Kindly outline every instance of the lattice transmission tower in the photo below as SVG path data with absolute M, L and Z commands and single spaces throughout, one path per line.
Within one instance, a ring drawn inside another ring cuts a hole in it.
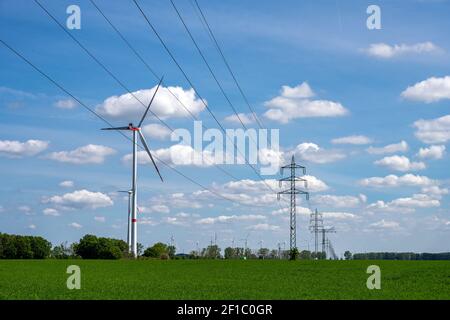
M 314 233 L 314 246 L 315 258 L 319 257 L 318 256 L 319 248 L 319 233 L 322 232 L 323 228 L 323 218 L 321 213 L 316 209 L 315 210 L 315 211 L 310 213 L 310 224 L 309 228 L 312 233 Z
M 309 193 L 303 190 L 296 187 L 296 182 L 303 182 L 306 189 L 307 187 L 307 180 L 303 178 L 296 176 L 296 169 L 301 169 L 304 176 L 306 173 L 306 169 L 304 166 L 298 165 L 295 162 L 294 156 L 292 156 L 291 164 L 281 167 L 281 175 L 283 175 L 284 169 L 290 169 L 290 176 L 288 177 L 279 179 L 279 183 L 280 189 L 283 182 L 290 182 L 290 188 L 283 191 L 277 193 L 278 200 L 280 200 L 280 195 L 285 194 L 290 195 L 290 251 L 292 255 L 293 250 L 297 248 L 296 241 L 296 195 L 298 194 L 305 195 L 307 200 L 309 200 Z

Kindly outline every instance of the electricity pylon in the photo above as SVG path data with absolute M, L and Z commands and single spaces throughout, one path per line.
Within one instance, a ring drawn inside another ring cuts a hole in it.
M 310 214 L 310 225 L 309 227 L 310 231 L 314 233 L 314 238 L 315 242 L 314 243 L 314 247 L 315 257 L 317 258 L 318 253 L 319 249 L 319 232 L 321 232 L 323 228 L 323 218 L 321 213 L 316 209 L 315 210 L 315 211 Z
M 336 233 L 334 227 L 327 228 L 323 227 L 321 231 L 322 231 L 322 251 L 324 255 L 325 260 L 326 258 L 326 248 L 327 244 L 326 233 Z
M 304 166 L 298 165 L 295 162 L 294 156 L 293 154 L 290 164 L 285 166 L 281 167 L 281 175 L 283 175 L 283 169 L 290 169 L 290 173 L 291 173 L 289 177 L 279 179 L 279 185 L 281 189 L 282 182 L 289 181 L 290 183 L 290 188 L 286 190 L 277 193 L 278 200 L 280 199 L 280 195 L 285 194 L 290 194 L 290 251 L 292 255 L 293 250 L 297 248 L 296 241 L 296 194 L 304 194 L 309 201 L 309 193 L 303 190 L 296 188 L 296 182 L 299 181 L 304 183 L 305 188 L 307 188 L 307 180 L 301 177 L 297 177 L 295 173 L 296 169 L 302 169 L 304 176 L 306 173 L 306 169 Z

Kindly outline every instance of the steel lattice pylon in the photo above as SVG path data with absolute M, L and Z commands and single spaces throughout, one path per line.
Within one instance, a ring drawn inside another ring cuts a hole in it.
M 309 200 L 309 193 L 296 187 L 296 181 L 304 182 L 305 188 L 307 188 L 307 180 L 296 176 L 296 169 L 302 169 L 304 175 L 306 173 L 306 169 L 304 166 L 298 165 L 295 162 L 294 156 L 292 156 L 291 164 L 281 167 L 281 173 L 283 176 L 283 169 L 290 169 L 290 176 L 288 177 L 279 179 L 279 186 L 281 187 L 283 182 L 290 182 L 290 188 L 286 190 L 277 193 L 278 200 L 280 199 L 280 195 L 285 194 L 290 194 L 290 250 L 292 254 L 293 249 L 297 249 L 296 240 L 296 194 L 302 194 L 306 195 L 306 199 Z

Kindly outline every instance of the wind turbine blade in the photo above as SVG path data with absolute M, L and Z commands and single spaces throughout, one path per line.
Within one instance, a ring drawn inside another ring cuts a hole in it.
M 103 128 L 100 130 L 130 130 L 130 128 L 128 127 L 111 127 L 107 128 Z
M 157 166 L 152 156 L 149 148 L 144 137 L 141 132 L 142 131 L 138 131 L 141 141 L 153 164 L 162 182 L 163 182 L 163 179 Z
M 159 82 L 157 87 L 150 101 L 148 106 L 143 115 L 138 125 L 138 127 L 142 127 L 141 126 L 145 118 L 156 95 L 163 80 L 163 77 L 162 77 Z

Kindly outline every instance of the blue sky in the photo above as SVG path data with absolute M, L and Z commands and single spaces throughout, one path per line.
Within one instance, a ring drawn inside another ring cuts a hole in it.
M 369 30 L 366 25 L 368 1 L 257 1 L 199 1 L 200 5 L 251 104 L 266 127 L 280 130 L 280 158 L 286 160 L 293 153 L 301 164 L 305 165 L 312 180 L 310 206 L 324 212 L 325 224 L 336 228 L 338 232 L 329 236 L 337 251 L 446 251 L 450 238 L 450 219 L 448 189 L 450 184 L 448 146 L 450 139 L 450 82 L 449 1 L 377 1 L 381 11 L 381 30 Z M 74 242 L 87 233 L 122 238 L 126 237 L 126 199 L 115 191 L 128 188 L 130 181 L 129 163 L 122 159 L 132 151 L 130 143 L 118 135 L 99 131 L 104 125 L 3 46 L 0 50 L 0 168 L 3 183 L 0 188 L 0 232 L 43 235 L 55 244 L 65 241 Z M 147 245 L 157 241 L 168 241 L 172 234 L 181 252 L 193 250 L 197 241 L 205 247 L 215 232 L 222 248 L 249 235 L 249 245 L 256 248 L 261 238 L 268 248 L 288 239 L 288 213 L 280 211 L 275 198 L 247 165 L 220 165 L 239 179 L 235 181 L 214 167 L 176 165 L 177 169 L 205 186 L 237 200 L 232 203 L 196 192 L 202 189 L 160 164 L 165 183 L 161 183 L 149 165 L 142 163 L 139 167 L 140 209 L 139 241 Z M 0 2 L 0 37 L 80 99 L 115 124 L 122 125 L 141 110 L 123 96 L 126 92 L 106 73 L 32 1 Z M 67 18 L 66 8 L 73 3 L 81 8 L 81 30 L 69 30 L 132 91 L 146 98 L 158 82 L 121 40 L 89 1 L 43 1 L 42 4 L 64 25 Z M 218 127 L 167 54 L 131 1 L 114 2 L 98 0 L 97 4 L 156 72 L 165 77 L 165 84 L 180 96 L 209 129 Z M 238 128 L 238 124 L 226 119 L 232 112 L 184 29 L 169 1 L 145 1 L 142 7 L 215 115 L 226 128 Z M 198 18 L 190 1 L 178 0 L 176 4 L 238 112 L 249 115 L 248 109 Z M 193 121 L 169 101 L 157 97 L 155 111 L 173 128 L 193 129 Z M 163 158 L 174 144 L 162 127 L 153 126 L 144 131 L 155 153 Z M 299 203 L 298 244 L 303 249 L 313 242 L 308 227 L 307 202 Z M 158 124 L 150 116 L 145 125 Z M 117 95 L 115 103 L 107 99 Z M 278 174 L 265 179 L 279 179 Z M 248 127 L 258 128 L 253 121 Z

